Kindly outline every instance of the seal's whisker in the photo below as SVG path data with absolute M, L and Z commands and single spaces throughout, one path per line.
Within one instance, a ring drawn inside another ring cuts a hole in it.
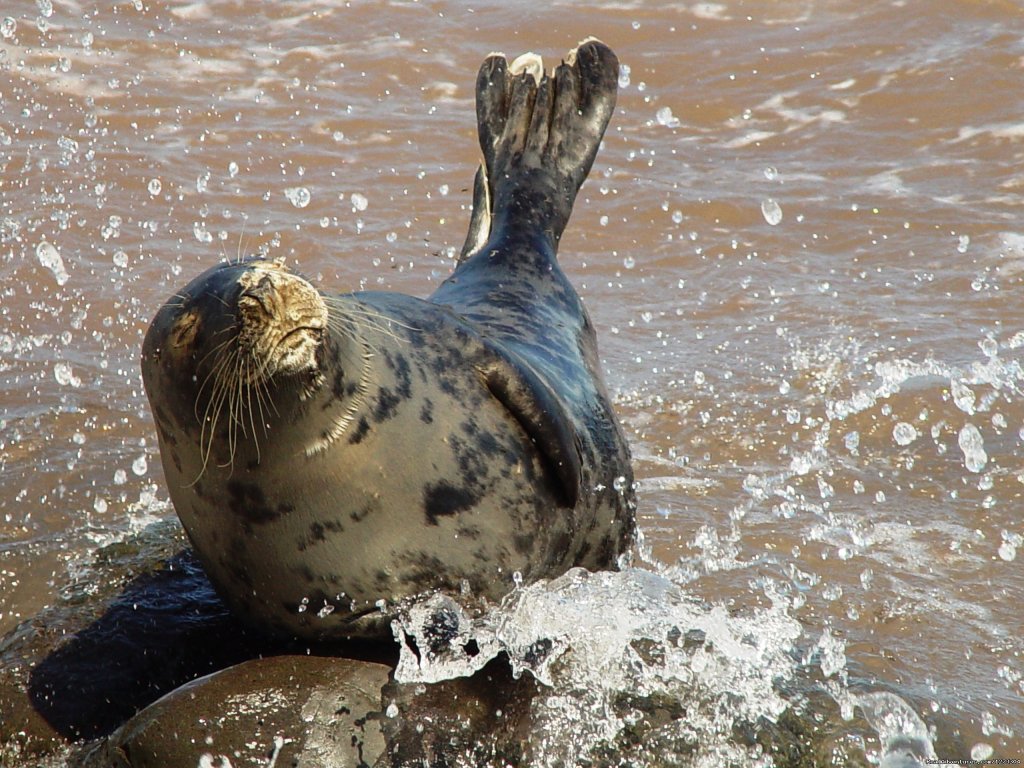
M 259 464 L 261 457 L 260 448 L 254 416 L 254 410 L 252 400 L 253 387 L 247 383 L 244 388 L 246 399 L 246 409 L 248 412 L 248 419 L 252 433 L 252 439 L 256 453 L 256 460 Z M 244 429 L 244 420 L 243 422 L 243 431 Z
M 201 398 L 204 391 L 211 378 L 215 381 L 220 372 L 230 359 L 230 355 L 219 358 L 207 374 L 197 391 L 194 407 L 194 413 L 197 419 L 199 419 L 198 409 Z M 215 347 L 197 363 L 196 368 L 199 369 L 211 355 L 218 354 L 234 340 L 228 339 Z
M 216 436 L 216 427 L 223 402 L 226 386 L 221 374 L 228 365 L 233 366 L 237 354 L 236 350 L 232 350 L 214 366 L 203 385 L 213 376 L 210 395 L 201 418 L 198 414 L 199 395 L 198 393 L 194 409 L 200 422 L 200 434 L 198 442 L 201 466 L 199 471 L 188 487 L 194 486 L 202 477 L 208 466 L 213 447 L 213 443 Z
M 411 326 L 389 317 L 376 310 L 361 304 L 345 301 L 339 297 L 323 296 L 329 310 L 334 309 L 340 314 L 369 321 L 378 321 L 365 323 L 365 327 L 371 327 L 389 335 L 396 340 L 403 340 L 392 332 L 392 326 L 397 326 L 404 329 L 417 332 L 422 329 Z M 334 315 L 329 312 L 329 319 L 333 319 Z
M 269 406 L 267 414 L 272 410 L 275 416 L 280 416 L 279 412 L 269 387 L 269 382 L 264 379 L 256 379 L 258 402 L 261 403 L 260 411 L 262 420 L 264 425 L 264 431 L 266 434 L 266 423 L 267 417 L 264 413 L 262 408 L 263 398 L 265 398 L 266 402 Z
M 239 377 L 239 420 L 245 433 L 245 422 L 242 417 L 243 405 L 243 387 L 245 397 L 244 406 L 248 413 L 248 419 L 252 434 L 251 436 L 256 452 L 256 459 L 258 464 L 260 460 L 260 451 L 259 440 L 254 420 L 254 410 L 252 406 L 252 392 L 253 388 L 252 379 L 249 373 L 249 366 L 251 358 L 246 359 L 246 378 L 243 383 Z
M 216 383 L 216 399 L 212 402 L 214 409 L 211 419 L 209 434 L 209 442 L 206 453 L 207 461 L 212 452 L 213 444 L 216 437 L 216 426 L 224 409 L 226 400 L 228 405 L 228 434 L 229 462 L 217 465 L 223 467 L 230 463 L 230 457 L 233 457 L 234 449 L 232 441 L 232 436 L 230 416 L 230 398 L 231 390 L 228 384 L 222 376 L 218 376 Z
M 243 260 L 245 230 L 247 225 L 248 217 L 247 215 L 243 214 L 243 223 L 239 238 L 236 255 L 236 263 L 241 264 Z
M 369 322 L 366 318 L 350 314 L 343 319 L 330 314 L 327 321 L 328 329 L 349 338 L 353 337 L 358 330 L 373 330 L 399 343 L 405 343 L 407 340 L 397 336 L 393 331 L 374 322 Z M 366 338 L 365 334 L 360 334 L 363 342 L 375 352 L 379 352 L 379 346 L 377 340 Z

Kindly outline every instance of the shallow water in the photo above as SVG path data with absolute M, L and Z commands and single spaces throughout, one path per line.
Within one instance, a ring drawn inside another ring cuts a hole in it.
M 841 683 L 861 692 L 893 691 L 951 728 L 975 758 L 1024 758 L 1023 522 L 1024 356 L 1021 81 L 1024 76 L 1024 16 L 1015 2 L 866 3 L 838 0 L 699 3 L 478 3 L 468 8 L 445 2 L 24 2 L 12 0 L 0 17 L 0 633 L 37 612 L 101 545 L 170 512 L 137 364 L 143 334 L 158 305 L 202 268 L 243 251 L 283 257 L 329 289 L 386 288 L 426 295 L 450 272 L 463 237 L 476 152 L 472 98 L 475 68 L 487 52 L 535 50 L 553 60 L 590 33 L 610 43 L 623 63 L 619 109 L 561 246 L 562 262 L 584 297 L 598 330 L 607 379 L 633 445 L 641 491 L 642 560 L 694 597 L 733 612 L 783 610 Z

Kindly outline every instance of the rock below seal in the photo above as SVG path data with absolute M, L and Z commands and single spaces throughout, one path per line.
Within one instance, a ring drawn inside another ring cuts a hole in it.
M 249 661 L 186 684 L 152 704 L 87 753 L 80 763 L 83 768 L 191 768 L 223 765 L 328 766 L 343 768 L 375 764 L 386 748 L 381 728 L 381 688 L 389 681 L 390 666 L 348 659 L 286 655 Z

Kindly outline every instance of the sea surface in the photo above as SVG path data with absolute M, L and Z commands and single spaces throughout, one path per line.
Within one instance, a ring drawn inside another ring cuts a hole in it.
M 465 233 L 477 149 L 473 108 L 475 69 L 489 52 L 538 52 L 552 65 L 582 38 L 595 34 L 615 49 L 622 63 L 618 109 L 561 245 L 561 260 L 595 320 L 607 383 L 634 450 L 642 538 L 634 563 L 712 610 L 740 636 L 778 633 L 776 649 L 798 647 L 846 709 L 874 710 L 874 733 L 850 738 L 877 763 L 903 732 L 925 742 L 953 739 L 975 759 L 1024 759 L 1024 9 L 1015 1 L 726 0 L 722 2 L 368 2 L 200 0 L 6 0 L 0 8 L 0 635 L 59 599 L 60 588 L 85 570 L 97 548 L 172 516 L 138 364 L 142 337 L 157 308 L 192 277 L 219 260 L 255 253 L 281 258 L 328 290 L 386 289 L 426 296 L 450 273 Z M 761 687 L 730 683 L 747 704 L 766 695 Z M 597 631 L 600 617 L 582 610 L 570 623 Z M 611 589 L 598 613 L 624 597 Z

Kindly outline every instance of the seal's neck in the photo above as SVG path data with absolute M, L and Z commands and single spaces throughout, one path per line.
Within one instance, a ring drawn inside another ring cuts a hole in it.
M 322 415 L 322 428 L 305 440 L 303 449 L 306 455 L 311 457 L 323 452 L 353 428 L 353 423 L 364 406 L 372 377 L 373 355 L 371 344 L 364 331 L 366 325 L 365 314 L 367 310 L 350 297 L 324 297 L 328 310 L 326 334 L 318 350 L 317 366 L 320 373 L 318 389 L 305 399 L 307 408 Z

